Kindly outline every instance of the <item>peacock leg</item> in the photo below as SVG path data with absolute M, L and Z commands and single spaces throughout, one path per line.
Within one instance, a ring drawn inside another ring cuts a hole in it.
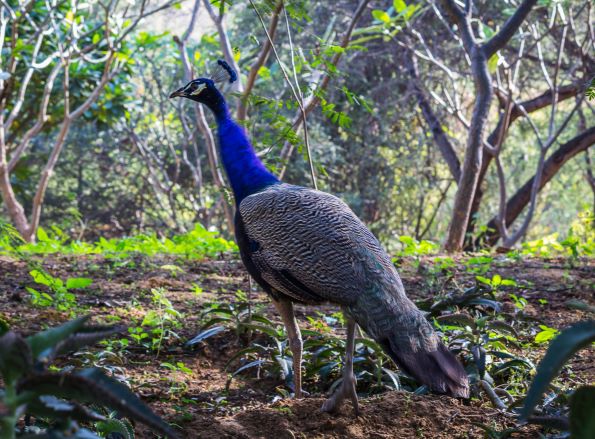
M 301 398 L 302 396 L 301 375 L 302 343 L 301 333 L 294 314 L 293 304 L 291 301 L 284 299 L 272 300 L 282 319 L 287 331 L 289 341 L 289 345 L 293 358 L 293 370 L 295 398 Z
M 322 406 L 321 410 L 325 412 L 336 412 L 340 407 L 345 398 L 350 398 L 352 402 L 356 416 L 359 416 L 359 408 L 356 390 L 356 378 L 353 372 L 353 358 L 355 342 L 355 336 L 357 325 L 355 321 L 346 315 L 347 323 L 347 337 L 345 357 L 345 362 L 343 370 L 343 378 L 340 386 L 331 397 L 326 400 Z

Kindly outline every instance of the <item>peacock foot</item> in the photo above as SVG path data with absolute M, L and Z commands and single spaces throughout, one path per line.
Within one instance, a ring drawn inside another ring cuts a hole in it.
M 354 408 L 355 416 L 359 416 L 359 408 L 358 399 L 356 391 L 356 380 L 355 375 L 351 374 L 347 376 L 344 376 L 341 384 L 331 397 L 328 398 L 323 404 L 321 408 L 322 412 L 336 413 L 339 409 L 346 398 L 350 398 Z
M 291 398 L 295 399 L 299 399 L 306 398 L 310 396 L 310 393 L 302 389 L 301 388 L 299 392 L 296 392 L 294 388 L 291 386 L 290 385 L 291 394 Z

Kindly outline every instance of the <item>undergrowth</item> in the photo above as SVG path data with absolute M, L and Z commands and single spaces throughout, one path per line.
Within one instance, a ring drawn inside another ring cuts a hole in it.
M 414 263 L 432 297 L 416 303 L 427 315 L 446 345 L 461 359 L 470 378 L 472 398 L 487 401 L 496 408 L 513 415 L 519 415 L 533 378 L 538 372 L 536 352 L 562 335 L 558 329 L 549 327 L 532 313 L 527 312 L 528 300 L 523 296 L 528 286 L 523 280 L 506 278 L 498 272 L 500 266 L 527 258 L 561 258 L 562 266 L 570 267 L 595 254 L 595 234 L 589 222 L 582 220 L 574 223 L 566 239 L 561 240 L 555 234 L 504 254 L 482 253 L 455 258 L 448 256 L 434 256 L 439 246 L 428 241 L 419 242 L 409 237 L 401 237 L 402 247 L 394 261 L 398 265 L 406 259 Z M 40 288 L 28 286 L 32 306 L 51 306 L 75 316 L 80 313 L 73 290 L 88 288 L 95 280 L 85 277 L 57 278 L 43 268 L 43 257 L 48 254 L 85 255 L 102 254 L 107 260 L 128 261 L 136 255 L 149 257 L 164 254 L 191 260 L 218 257 L 223 253 L 237 252 L 236 246 L 199 226 L 189 233 L 168 238 L 147 234 L 87 243 L 70 240 L 60 229 L 39 230 L 37 244 L 23 243 L 10 226 L 2 225 L 0 232 L 0 252 L 27 261 L 32 279 Z M 262 305 L 255 305 L 245 292 L 238 290 L 233 301 L 200 303 L 200 332 L 186 343 L 186 349 L 192 349 L 216 337 L 231 333 L 238 342 L 238 349 L 230 355 L 226 365 L 228 383 L 212 404 L 213 411 L 225 407 L 233 382 L 243 379 L 268 378 L 279 383 L 271 399 L 288 398 L 293 390 L 293 374 L 291 356 L 284 327 L 266 316 Z M 143 305 L 136 303 L 139 312 L 131 320 L 127 335 L 115 340 L 103 342 L 103 351 L 93 354 L 92 362 L 109 362 L 110 358 L 122 361 L 131 350 L 141 350 L 154 356 L 164 370 L 189 375 L 193 373 L 183 362 L 158 359 L 163 351 L 179 349 L 184 340 L 179 334 L 185 317 L 167 297 L 167 289 L 156 288 L 140 293 L 150 300 Z M 341 313 L 311 315 L 302 331 L 304 342 L 303 380 L 305 388 L 315 393 L 330 393 L 340 384 L 345 345 L 344 336 L 338 336 L 344 324 Z M 394 389 L 426 394 L 427 389 L 405 374 L 397 370 L 378 344 L 361 333 L 356 340 L 354 363 L 358 392 L 362 397 Z M 568 403 L 574 391 L 553 380 L 544 399 L 532 396 L 533 406 L 538 408 L 537 416 L 529 416 L 528 408 L 523 412 L 529 422 L 537 422 L 550 428 L 568 430 L 573 417 Z M 185 271 L 176 265 L 168 264 L 160 267 L 173 279 Z M 182 382 L 172 380 L 170 390 L 183 397 L 185 388 Z M 487 426 L 482 426 L 490 437 L 500 437 L 515 431 L 498 432 Z M 592 314 L 593 308 L 583 303 L 568 303 L 574 307 Z M 193 284 L 187 288 L 199 296 L 203 293 L 201 285 Z M 581 401 L 593 397 L 581 389 Z M 466 279 L 462 284 L 455 277 Z
M 136 254 L 147 256 L 164 255 L 172 255 L 189 259 L 217 258 L 222 254 L 237 251 L 237 246 L 232 242 L 219 237 L 217 233 L 209 231 L 199 224 L 189 232 L 171 237 L 158 237 L 156 233 L 143 233 L 128 237 L 106 239 L 102 237 L 94 242 L 86 242 L 72 239 L 60 229 L 54 226 L 47 230 L 41 227 L 37 230 L 37 240 L 33 243 L 24 243 L 11 226 L 5 223 L 0 223 L 0 254 L 22 254 L 45 255 L 49 254 L 80 255 L 102 255 L 107 258 L 127 258 Z

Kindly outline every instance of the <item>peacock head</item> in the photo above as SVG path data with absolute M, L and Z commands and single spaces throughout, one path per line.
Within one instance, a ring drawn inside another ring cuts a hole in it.
M 218 60 L 216 69 L 210 78 L 199 78 L 191 81 L 183 87 L 170 94 L 169 98 L 180 97 L 184 97 L 200 103 L 207 104 L 207 105 L 216 103 L 222 97 L 216 86 L 216 83 L 233 83 L 237 78 L 236 72 L 230 67 L 228 63 L 222 60 Z

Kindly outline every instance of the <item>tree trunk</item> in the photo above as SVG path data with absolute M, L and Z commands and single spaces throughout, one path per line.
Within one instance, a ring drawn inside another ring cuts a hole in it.
M 492 90 L 491 79 L 488 69 L 486 56 L 480 47 L 475 46 L 471 52 L 472 68 L 475 80 L 475 88 L 477 92 L 467 143 L 465 157 L 456 195 L 448 236 L 444 246 L 446 252 L 456 252 L 462 250 L 465 235 L 470 216 L 472 204 L 475 194 L 481 168 L 483 153 L 483 143 L 485 127 L 492 98 Z

